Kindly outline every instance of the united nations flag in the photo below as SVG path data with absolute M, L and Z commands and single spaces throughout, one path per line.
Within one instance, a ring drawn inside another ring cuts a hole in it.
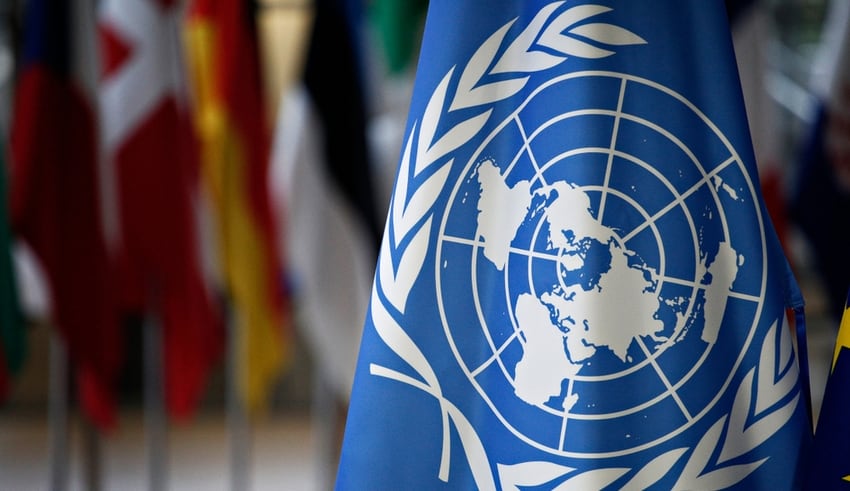
M 807 394 L 785 313 L 790 307 L 802 311 L 802 299 L 763 205 L 723 1 L 618 2 L 603 0 L 531 1 L 437 1 L 430 5 L 410 114 L 361 346 L 337 479 L 337 489 L 391 490 L 402 489 L 581 489 L 793 489 L 799 481 L 798 461 L 811 436 Z

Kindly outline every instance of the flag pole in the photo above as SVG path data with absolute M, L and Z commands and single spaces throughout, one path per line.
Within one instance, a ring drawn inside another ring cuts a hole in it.
M 100 437 L 97 429 L 91 422 L 84 418 L 83 421 L 83 433 L 85 453 L 85 459 L 83 471 L 84 482 L 88 491 L 99 491 L 102 489 L 101 484 L 101 452 Z
M 147 459 L 150 491 L 165 491 L 167 481 L 167 463 L 168 459 L 167 446 L 167 424 L 165 410 L 163 358 L 163 345 L 162 324 L 152 315 L 148 315 L 143 331 L 144 395 L 144 416 Z
M 240 394 L 241 371 L 247 369 L 242 358 L 242 345 L 244 341 L 239 330 L 238 311 L 231 305 L 227 319 L 228 324 L 229 338 L 227 357 L 227 385 L 226 390 L 227 422 L 229 430 L 230 465 L 231 490 L 236 491 L 247 491 L 250 485 L 251 437 L 247 409 L 244 401 Z
M 330 476 L 335 475 L 335 447 L 337 426 L 335 400 L 334 396 L 324 370 L 317 364 L 314 369 L 313 375 L 312 406 L 311 410 L 313 423 L 316 458 L 316 489 L 333 489 L 333 482 Z
M 50 489 L 56 491 L 68 490 L 70 440 L 68 411 L 69 407 L 68 396 L 68 358 L 64 341 L 57 332 L 51 330 L 50 337 L 49 382 L 48 407 L 50 478 Z

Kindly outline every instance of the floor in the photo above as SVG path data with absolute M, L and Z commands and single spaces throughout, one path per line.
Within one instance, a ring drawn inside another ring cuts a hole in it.
M 310 408 L 316 399 L 309 359 L 306 355 L 296 355 L 295 366 L 281 381 L 267 413 L 235 427 L 229 424 L 224 409 L 223 373 L 212 373 L 204 401 L 195 416 L 187 422 L 156 426 L 165 429 L 160 435 L 148 433 L 140 396 L 126 396 L 117 423 L 112 431 L 93 438 L 94 432 L 84 426 L 72 403 L 67 418 L 67 440 L 58 462 L 68 468 L 62 479 L 54 480 L 57 468 L 50 459 L 56 440 L 48 415 L 50 336 L 48 326 L 35 326 L 29 331 L 31 347 L 24 370 L 17 378 L 9 402 L 0 408 L 0 491 L 267 491 L 276 490 L 321 491 L 332 488 L 338 435 L 324 428 L 341 427 L 340 411 L 312 414 Z M 322 402 L 315 407 L 331 407 L 335 405 Z M 240 460 L 232 460 L 232 455 L 242 456 Z M 318 424 L 313 421 L 332 422 Z
M 244 478 L 237 489 L 260 491 L 269 490 L 296 490 L 311 491 L 330 486 L 328 473 L 320 475 L 313 432 L 308 416 L 294 414 L 275 418 L 254 426 L 250 440 L 251 448 Z M 156 472 L 156 477 L 165 489 L 185 491 L 231 490 L 230 439 L 221 415 L 206 415 L 189 425 L 169 428 L 167 464 Z M 51 489 L 47 427 L 41 419 L 0 418 L 0 490 L 39 491 Z M 122 418 L 120 431 L 101 439 L 100 484 L 102 490 L 128 491 L 152 489 L 141 415 L 130 413 Z M 83 431 L 78 427 L 73 427 L 66 484 L 68 491 L 90 489 L 84 474 L 86 456 Z
M 234 474 L 230 456 L 234 443 L 222 412 L 207 411 L 188 424 L 172 425 L 168 428 L 167 443 L 158 447 L 167 449 L 166 463 L 151 478 L 142 411 L 131 409 L 123 413 L 116 431 L 99 439 L 99 462 L 100 489 L 111 491 L 215 491 L 219 490 L 262 491 L 280 490 L 321 491 L 332 488 L 335 464 L 331 464 L 335 448 L 329 442 L 327 433 L 315 430 L 324 426 L 313 423 L 314 419 L 308 411 L 296 410 L 279 412 L 252 423 L 248 437 L 236 441 L 248 446 L 241 473 Z M 92 463 L 86 446 L 86 431 L 71 416 L 70 441 L 66 456 L 69 469 L 64 488 L 51 486 L 48 425 L 44 411 L 6 411 L 0 411 L 0 491 L 57 491 L 98 490 L 87 484 L 86 469 Z M 814 314 L 808 318 L 808 338 L 813 396 L 816 413 L 819 408 L 832 348 L 835 325 Z M 232 482 L 234 475 L 244 477 L 235 487 Z

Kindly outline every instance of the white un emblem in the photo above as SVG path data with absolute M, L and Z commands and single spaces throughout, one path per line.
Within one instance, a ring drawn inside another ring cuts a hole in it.
M 739 227 L 763 230 L 754 186 L 733 146 L 701 111 L 674 91 L 644 79 L 610 72 L 582 72 L 551 79 L 528 93 L 490 134 L 467 145 L 470 158 L 452 191 L 440 227 L 437 249 L 436 274 L 439 307 L 444 329 L 460 367 L 499 420 L 520 439 L 541 450 L 569 457 L 616 457 L 640 451 L 677 436 L 703 417 L 725 393 L 754 334 L 766 281 L 765 244 L 736 244 L 731 231 Z M 724 330 L 734 328 L 750 335 L 723 336 Z

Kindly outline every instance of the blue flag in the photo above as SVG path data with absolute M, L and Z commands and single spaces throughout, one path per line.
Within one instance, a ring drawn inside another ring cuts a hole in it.
M 721 1 L 661 0 L 656 2 L 570 1 L 440 1 L 430 3 L 409 119 L 360 350 L 337 479 L 337 489 L 559 489 L 791 489 L 800 482 L 798 462 L 812 435 L 805 386 L 785 314 L 788 307 L 802 311 L 802 300 L 762 201 L 725 9 Z
M 833 361 L 826 385 L 814 439 L 813 449 L 810 455 L 809 475 L 806 481 L 808 490 L 850 490 L 850 421 L 848 417 L 850 413 L 850 346 L 850 296 L 848 296 L 836 340 Z

